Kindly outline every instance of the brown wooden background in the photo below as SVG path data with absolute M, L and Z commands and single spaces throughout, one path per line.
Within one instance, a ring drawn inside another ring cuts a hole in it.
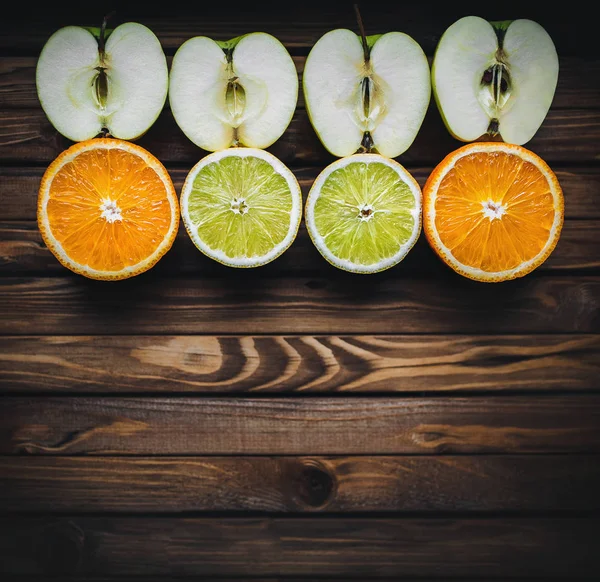
M 563 235 L 552 257 L 537 271 L 524 279 L 500 285 L 477 284 L 457 276 L 438 261 L 423 239 L 401 265 L 377 276 L 352 276 L 330 267 L 312 246 L 303 227 L 291 249 L 273 264 L 251 271 L 230 270 L 200 255 L 182 229 L 171 252 L 149 273 L 122 283 L 92 282 L 64 270 L 43 245 L 35 221 L 36 192 L 45 167 L 69 144 L 47 122 L 34 91 L 36 57 L 52 31 L 65 24 L 99 25 L 107 6 L 21 8 L 20 17 L 3 17 L 0 28 L 0 573 L 19 580 L 52 580 L 287 579 L 526 579 L 597 580 L 600 575 L 600 309 L 600 58 L 595 30 L 584 6 L 536 7 L 521 2 L 494 6 L 447 2 L 437 9 L 421 1 L 378 6 L 373 2 L 361 6 L 368 33 L 402 30 L 414 36 L 430 57 L 441 34 L 456 18 L 473 13 L 492 19 L 530 16 L 545 26 L 556 42 L 561 68 L 555 103 L 529 147 L 548 161 L 559 177 L 567 202 Z M 256 29 L 274 33 L 288 46 L 300 73 L 310 46 L 328 29 L 354 26 L 352 5 L 279 3 L 211 8 L 171 6 L 119 10 L 113 24 L 135 19 L 153 28 L 169 57 L 185 39 L 201 33 L 222 40 Z M 315 137 L 301 100 L 287 133 L 270 149 L 294 170 L 305 193 L 320 170 L 332 160 Z M 168 109 L 139 143 L 165 162 L 179 190 L 187 171 L 204 154 L 183 136 Z M 434 165 L 460 144 L 451 139 L 433 106 L 412 148 L 398 159 L 423 183 Z

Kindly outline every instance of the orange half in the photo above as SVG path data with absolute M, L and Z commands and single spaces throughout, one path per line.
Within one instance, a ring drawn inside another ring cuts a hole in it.
M 75 272 L 94 279 L 113 280 L 128 278 L 148 270 L 169 250 L 177 233 L 179 222 L 179 211 L 176 193 L 169 175 L 163 165 L 145 149 L 125 141 L 103 138 L 85 141 L 74 145 L 60 155 L 47 169 L 42 179 L 38 200 L 38 225 L 45 243 L 63 265 Z
M 545 261 L 557 244 L 563 224 L 564 208 L 563 194 L 555 174 L 539 156 L 520 146 L 502 143 L 476 143 L 462 147 L 450 154 L 434 169 L 424 188 L 424 230 L 428 241 L 443 261 L 460 274 L 478 281 L 491 282 L 505 281 L 526 275 Z

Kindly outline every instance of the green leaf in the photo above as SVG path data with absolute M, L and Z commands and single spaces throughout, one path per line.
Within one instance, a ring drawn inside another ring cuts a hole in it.
M 498 31 L 503 31 L 505 32 L 513 21 L 514 20 L 506 20 L 502 21 L 490 21 L 490 24 Z
M 100 27 L 83 27 L 84 29 L 88 31 L 98 40 L 99 40 L 101 29 Z M 115 29 L 107 29 L 109 28 L 105 29 L 105 41 L 107 40 L 110 35 L 114 30 Z
M 225 52 L 233 50 L 235 47 L 247 34 L 245 34 L 226 41 L 215 41 L 220 48 L 222 48 Z
M 367 45 L 370 52 L 376 42 L 382 35 L 383 34 L 375 34 L 377 35 L 372 35 L 366 36 Z

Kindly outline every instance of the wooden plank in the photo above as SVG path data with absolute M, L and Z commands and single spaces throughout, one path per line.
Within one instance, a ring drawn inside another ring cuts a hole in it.
M 598 144 L 600 140 L 600 110 L 596 109 L 551 110 L 536 135 L 526 146 L 551 164 L 567 162 L 584 163 L 594 163 L 598 161 Z M 38 109 L 0 109 L 0 162 L 6 165 L 17 163 L 48 163 L 71 144 L 53 128 L 42 110 Z M 315 165 L 324 166 L 336 159 L 324 149 L 311 126 L 305 110 L 297 110 L 289 127 L 283 135 L 269 150 L 285 163 L 292 165 Z M 175 122 L 170 111 L 164 110 L 153 127 L 136 142 L 150 151 L 164 163 L 181 163 L 191 166 L 206 154 L 185 137 Z M 443 124 L 435 105 L 431 103 L 424 122 L 415 140 L 407 152 L 397 158 L 405 165 L 436 164 L 446 155 L 463 144 L 451 137 Z
M 600 396 L 592 395 L 564 396 L 525 396 L 450 398 L 281 398 L 257 399 L 215 398 L 21 397 L 4 397 L 0 417 L 0 454 L 66 455 L 79 454 L 171 455 L 332 454 L 540 453 L 561 452 L 600 453 Z
M 130 458 L 108 457 L 0 457 L 0 512 L 69 512 L 149 512 L 242 511 L 292 512 L 323 511 L 340 513 L 377 511 L 410 512 L 537 512 L 600 511 L 600 464 L 596 455 L 500 456 L 389 457 L 232 457 Z
M 559 59 L 560 72 L 555 95 L 552 104 L 552 108 L 596 108 L 600 102 L 600 84 L 596 81 L 600 73 L 600 58 L 592 55 L 587 57 L 563 57 Z M 2 56 L 0 60 L 0 109 L 15 108 L 40 108 L 35 81 L 35 71 L 38 57 Z M 293 59 L 301 81 L 306 59 L 305 56 L 295 56 Z M 300 85 L 297 108 L 304 108 L 304 96 Z M 170 56 L 167 60 L 170 68 L 171 60 Z M 167 99 L 166 107 L 170 106 Z M 428 59 L 431 65 L 432 59 Z
M 0 167 L 0 220 L 36 220 L 36 215 L 38 188 L 46 167 Z M 597 203 L 600 190 L 600 169 L 592 167 L 570 168 L 553 167 L 566 197 L 565 214 L 566 219 L 593 219 L 600 218 L 600 204 Z M 300 184 L 305 200 L 310 188 L 321 169 L 317 167 L 301 167 L 292 169 Z M 169 166 L 168 170 L 179 193 L 189 169 Z M 419 183 L 423 187 L 433 168 L 408 166 L 407 168 Z
M 0 274 L 22 274 L 64 275 L 68 272 L 45 246 L 36 223 L 32 221 L 20 222 L 0 222 Z M 559 243 L 549 258 L 540 266 L 538 271 L 563 273 L 588 271 L 592 273 L 600 269 L 600 220 L 567 221 L 564 225 Z M 156 267 L 157 272 L 168 276 L 195 274 L 213 276 L 222 273 L 221 265 L 199 252 L 192 242 L 182 223 L 174 245 L 167 258 L 160 261 Z M 294 275 L 307 274 L 327 274 L 332 269 L 315 248 L 303 223 L 296 239 L 283 256 L 263 271 Z M 439 260 L 422 234 L 408 256 L 396 268 L 398 272 L 430 275 L 439 272 Z
M 261 269 L 242 271 L 222 267 L 223 278 L 166 278 L 152 273 L 116 283 L 93 281 L 77 275 L 34 278 L 0 277 L 0 333 L 5 335 L 74 334 L 127 334 L 134 330 L 139 334 L 257 334 L 306 334 L 507 333 L 597 333 L 600 325 L 600 277 L 525 277 L 506 284 L 484 284 L 471 281 L 456 274 L 440 262 L 434 276 L 429 278 L 401 277 L 394 268 L 377 276 L 360 277 L 331 268 L 325 277 L 266 277 Z
M 341 576 L 345 577 L 414 576 L 477 577 L 493 572 L 496 577 L 522 576 L 550 578 L 600 575 L 600 569 L 595 550 L 599 519 L 459 519 L 287 518 L 244 518 L 224 520 L 217 518 L 69 517 L 0 519 L 0 559 L 5 573 L 31 575 L 91 574 L 97 575 L 243 576 L 250 572 L 255 576 Z
M 561 335 L 511 336 L 247 336 L 86 336 L 0 337 L 0 390 L 13 392 L 134 393 L 241 393 L 248 392 L 271 393 L 287 392 L 310 393 L 344 392 L 349 393 L 388 392 L 454 392 L 473 391 L 504 393 L 518 391 L 600 391 L 600 335 Z
M 167 53 L 172 54 L 186 40 L 195 35 L 205 35 L 222 41 L 253 31 L 264 31 L 276 36 L 293 51 L 307 53 L 309 48 L 327 31 L 337 28 L 349 28 L 358 33 L 356 19 L 351 3 L 325 2 L 318 3 L 246 5 L 238 2 L 224 6 L 215 5 L 203 7 L 202 14 L 194 10 L 186 10 L 184 6 L 165 17 L 164 9 L 154 8 L 148 4 L 128 8 L 124 4 L 110 21 L 113 26 L 132 19 L 147 25 L 155 32 Z M 449 25 L 466 14 L 477 14 L 489 20 L 497 20 L 514 13 L 519 18 L 532 18 L 544 26 L 552 38 L 560 55 L 579 54 L 598 54 L 598 47 L 594 40 L 594 25 L 591 18 L 586 18 L 576 11 L 555 11 L 541 10 L 539 4 L 505 0 L 501 7 L 470 0 L 457 0 L 450 4 L 439 4 L 434 11 L 427 5 L 416 3 L 404 3 L 401 10 L 394 4 L 360 5 L 367 34 L 373 34 L 396 30 L 409 34 L 419 43 L 428 55 L 432 55 L 440 36 Z M 73 6 L 39 6 L 34 12 L 14 3 L 11 7 L 11 18 L 0 23 L 0 47 L 5 53 L 17 51 L 33 56 L 38 54 L 50 35 L 59 27 L 71 24 L 86 26 L 100 26 L 103 12 L 84 4 Z M 23 14 L 23 18 L 14 17 L 14 12 Z

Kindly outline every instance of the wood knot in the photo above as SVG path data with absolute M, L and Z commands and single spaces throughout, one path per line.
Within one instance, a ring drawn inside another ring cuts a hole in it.
M 298 506 L 305 508 L 322 509 L 330 503 L 335 493 L 337 487 L 337 483 L 334 475 L 320 462 L 312 460 L 303 460 L 296 466 L 295 477 L 292 481 L 293 485 L 292 497 Z

